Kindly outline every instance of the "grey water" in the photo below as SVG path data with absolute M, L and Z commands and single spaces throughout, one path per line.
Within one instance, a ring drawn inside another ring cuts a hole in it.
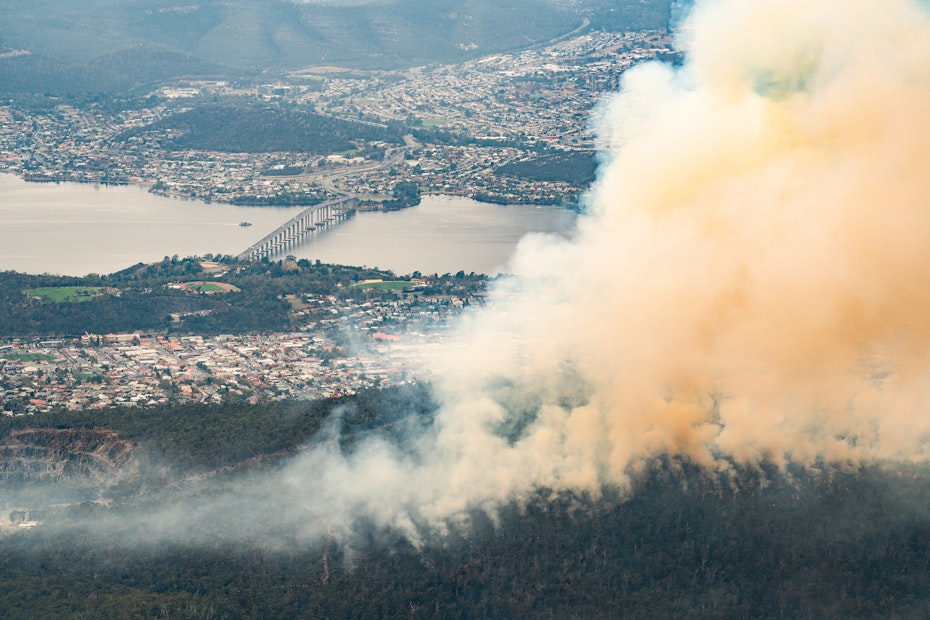
M 298 213 L 301 208 L 267 207 L 240 207 L 156 196 L 136 186 L 102 186 L 74 183 L 29 183 L 9 174 L 0 174 L 0 270 L 68 275 L 105 274 L 123 269 L 139 262 L 155 262 L 166 256 L 202 256 L 207 253 L 236 255 Z M 296 257 L 331 263 L 376 267 L 400 274 L 471 272 L 493 274 L 506 270 L 507 261 L 519 240 L 528 233 L 567 235 L 574 229 L 576 214 L 564 208 L 520 205 L 500 206 L 452 196 L 424 196 L 419 206 L 395 212 L 361 212 L 336 228 L 308 239 L 301 245 L 287 251 Z
M 554 234 L 567 237 L 574 230 L 576 214 L 564 208 L 521 205 L 497 205 L 482 203 L 463 197 L 426 195 L 418 206 L 394 212 L 360 212 L 346 222 L 311 239 L 288 252 L 296 257 L 331 263 L 373 267 L 390 270 L 398 274 L 408 274 L 419 271 L 425 274 L 455 273 L 460 270 L 491 275 L 507 270 L 506 265 L 519 240 L 529 233 Z

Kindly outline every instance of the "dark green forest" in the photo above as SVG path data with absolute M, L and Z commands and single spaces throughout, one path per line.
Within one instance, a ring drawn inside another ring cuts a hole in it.
M 334 407 L 341 407 L 340 428 L 342 445 L 348 447 L 373 429 L 386 429 L 408 415 L 427 418 L 434 412 L 436 405 L 426 385 L 367 391 L 356 395 L 313 401 L 275 401 L 256 406 L 241 402 L 229 402 L 220 406 L 194 403 L 138 408 L 117 407 L 91 412 L 66 412 L 27 416 L 0 416 L 0 441 L 7 439 L 13 431 L 29 428 L 108 429 L 142 447 L 146 457 L 171 467 L 159 474 L 166 480 L 194 473 L 236 466 L 253 459 L 292 452 L 315 436 Z M 0 471 L 0 480 L 7 480 Z
M 185 53 L 167 51 L 147 46 L 108 53 L 85 63 L 74 64 L 72 58 L 43 54 L 18 55 L 0 59 L 0 97 L 14 100 L 23 107 L 40 109 L 65 103 L 77 106 L 90 105 L 112 111 L 140 106 L 140 95 L 157 81 L 184 76 L 217 76 L 238 77 L 244 74 L 221 65 L 207 62 Z
M 392 199 L 385 201 L 381 204 L 381 208 L 386 211 L 398 210 L 415 206 L 420 205 L 421 198 L 419 185 L 414 182 L 404 181 L 400 181 L 395 184 L 392 193 Z
M 713 476 L 685 462 L 661 457 L 632 475 L 631 490 L 606 489 L 600 498 L 541 492 L 528 502 L 502 506 L 495 520 L 475 511 L 468 532 L 456 528 L 416 549 L 395 533 L 361 530 L 348 548 L 331 539 L 273 549 L 256 540 L 233 542 L 220 531 L 199 544 L 133 542 L 80 525 L 116 513 L 132 519 L 129 504 L 34 508 L 46 524 L 0 537 L 0 608 L 8 618 L 485 618 L 924 618 L 930 611 L 926 592 L 930 591 L 930 471 L 905 466 L 783 471 L 765 466 Z M 392 428 L 403 416 L 428 419 L 435 405 L 421 385 L 314 403 L 280 403 L 260 408 L 188 406 L 159 410 L 113 410 L 100 415 L 55 415 L 3 420 L 2 437 L 16 426 L 109 427 L 178 463 L 166 478 L 217 467 L 267 467 L 309 442 L 337 404 L 349 408 L 339 427 L 343 450 L 353 450 L 353 437 Z M 223 475 L 226 482 L 238 475 L 234 468 Z
M 304 152 L 324 154 L 341 152 L 353 149 L 357 140 L 399 143 L 403 140 L 401 130 L 339 119 L 306 112 L 275 107 L 261 107 L 218 105 L 206 105 L 171 116 L 152 125 L 123 133 L 119 138 L 126 140 L 142 133 L 176 130 L 182 133 L 166 142 L 167 148 L 257 153 L 279 151 Z
M 596 154 L 592 151 L 570 151 L 542 155 L 531 159 L 508 164 L 495 169 L 496 174 L 530 179 L 535 181 L 558 182 L 566 182 L 581 187 L 587 186 L 595 180 L 597 165 Z
M 241 206 L 310 206 L 321 203 L 325 198 L 319 193 L 302 191 L 292 192 L 282 191 L 270 196 L 256 196 L 246 195 L 236 196 L 229 200 L 230 204 Z

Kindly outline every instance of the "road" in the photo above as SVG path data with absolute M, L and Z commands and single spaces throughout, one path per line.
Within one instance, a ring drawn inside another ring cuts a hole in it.
M 336 188 L 334 184 L 335 180 L 390 168 L 401 163 L 404 159 L 406 152 L 410 149 L 418 147 L 420 143 L 411 135 L 407 133 L 404 137 L 404 146 L 386 148 L 383 160 L 379 162 L 373 162 L 356 165 L 348 165 L 335 169 L 331 169 L 289 176 L 283 176 L 278 178 L 289 178 L 309 182 L 315 182 L 328 192 L 335 195 L 340 195 L 344 193 Z

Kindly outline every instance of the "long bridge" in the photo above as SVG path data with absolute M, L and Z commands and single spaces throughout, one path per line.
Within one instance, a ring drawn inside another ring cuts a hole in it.
M 358 199 L 353 196 L 346 196 L 311 206 L 292 218 L 251 246 L 237 257 L 241 260 L 259 260 L 265 257 L 270 257 L 296 246 L 308 236 L 316 231 L 323 230 L 333 227 L 346 220 L 354 213 L 358 206 Z

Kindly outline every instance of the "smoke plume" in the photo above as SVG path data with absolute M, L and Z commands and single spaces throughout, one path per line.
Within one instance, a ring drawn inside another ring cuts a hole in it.
M 598 122 L 607 164 L 589 197 L 591 214 L 570 244 L 529 238 L 512 263 L 524 286 L 523 293 L 502 296 L 495 312 L 481 318 L 480 330 L 495 346 L 470 347 L 471 355 L 489 352 L 466 372 L 479 394 L 484 367 L 525 384 L 540 383 L 551 392 L 522 441 L 545 438 L 564 471 L 552 472 L 555 485 L 582 473 L 568 461 L 583 463 L 590 483 L 622 481 L 631 462 L 661 452 L 681 454 L 711 467 L 722 457 L 740 463 L 923 457 L 930 420 L 925 414 L 928 337 L 930 198 L 930 122 L 925 112 L 930 101 L 930 24 L 925 13 L 909 2 L 873 3 L 732 1 L 700 5 L 689 22 L 684 43 L 690 61 L 681 72 L 653 63 L 627 73 L 622 92 L 603 106 Z M 581 405 L 565 406 L 558 386 L 567 366 L 583 378 L 587 393 Z
M 381 525 L 416 533 L 476 509 L 488 510 L 542 489 L 598 494 L 606 485 L 624 487 L 639 463 L 661 454 L 677 455 L 714 471 L 758 464 L 843 465 L 885 460 L 923 460 L 928 456 L 930 383 L 930 18 L 920 6 L 908 1 L 721 0 L 697 5 L 679 36 L 688 61 L 680 70 L 653 62 L 627 72 L 620 92 L 604 101 L 595 121 L 605 162 L 576 236 L 568 241 L 536 236 L 522 241 L 510 267 L 515 276 L 496 287 L 490 307 L 473 316 L 446 357 L 431 361 L 440 370 L 443 405 L 433 427 L 406 452 L 376 441 L 347 457 L 336 450 L 310 453 L 290 468 L 294 493 L 331 515 L 364 515 Z
M 845 466 L 890 460 L 923 461 L 930 453 L 930 96 L 930 15 L 910 0 L 716 0 L 697 5 L 680 32 L 685 65 L 644 64 L 626 73 L 620 93 L 605 99 L 595 119 L 604 159 L 599 179 L 586 198 L 588 211 L 572 240 L 533 235 L 521 242 L 510 266 L 514 277 L 500 280 L 487 307 L 472 315 L 442 355 L 430 360 L 442 404 L 433 421 L 402 444 L 374 437 L 346 452 L 333 440 L 306 451 L 268 479 L 260 475 L 252 490 L 232 489 L 214 501 L 131 524 L 132 528 L 177 539 L 198 534 L 197 523 L 227 524 L 281 540 L 317 540 L 324 535 L 348 538 L 361 526 L 403 533 L 410 541 L 468 526 L 468 516 L 547 491 L 598 496 L 606 488 L 625 489 L 638 468 L 656 456 L 672 454 L 717 473 L 758 465 Z

